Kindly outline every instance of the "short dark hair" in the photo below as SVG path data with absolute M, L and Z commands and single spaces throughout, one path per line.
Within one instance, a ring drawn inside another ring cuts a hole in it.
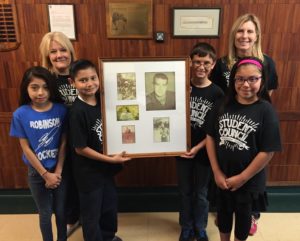
M 30 68 L 26 70 L 23 76 L 20 87 L 20 92 L 19 105 L 25 105 L 31 103 L 31 100 L 29 96 L 28 91 L 27 89 L 29 85 L 33 78 L 38 78 L 44 80 L 47 85 L 49 92 L 49 100 L 52 102 L 62 103 L 63 102 L 58 91 L 58 89 L 55 76 L 48 70 L 43 67 L 39 66 L 35 66 Z
M 90 61 L 85 59 L 81 59 L 77 60 L 72 63 L 71 63 L 69 72 L 70 74 L 70 76 L 74 81 L 77 75 L 80 70 L 84 70 L 90 68 L 92 68 L 97 72 L 96 66 Z
M 162 79 L 167 80 L 167 84 L 168 82 L 168 78 L 166 74 L 162 73 L 156 73 L 153 77 L 153 84 L 155 84 L 157 78 L 158 78 Z
M 210 59 L 211 57 L 213 61 L 216 61 L 217 55 L 216 57 L 216 52 L 214 48 L 214 47 L 207 43 L 203 42 L 200 42 L 194 45 L 190 54 L 190 57 L 192 60 L 195 55 L 196 55 L 200 57 L 204 57 L 208 55 L 209 55 Z

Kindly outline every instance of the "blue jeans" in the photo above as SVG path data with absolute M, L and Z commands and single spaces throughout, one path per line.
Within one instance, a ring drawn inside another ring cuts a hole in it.
M 29 187 L 31 191 L 32 195 L 37 207 L 39 215 L 39 221 L 41 233 L 42 233 L 43 241 L 53 241 L 52 225 L 51 220 L 52 213 L 56 214 L 55 215 L 57 231 L 57 241 L 66 241 L 67 239 L 66 232 L 67 234 L 66 225 L 66 214 L 65 210 L 66 198 L 66 182 L 63 178 L 58 188 L 54 189 L 49 189 L 45 187 L 45 181 L 35 169 L 29 166 L 28 171 L 28 179 Z
M 111 241 L 114 237 L 117 230 L 117 194 L 113 177 L 105 177 L 102 185 L 98 189 L 88 192 L 79 191 L 80 209 L 84 241 Z
M 210 166 L 200 165 L 198 160 L 192 159 L 177 158 L 177 167 L 178 183 L 180 198 L 180 204 L 179 223 L 183 229 L 195 229 L 199 231 L 205 229 L 206 229 L 208 220 L 209 203 L 207 199 L 207 194 L 209 179 L 210 181 L 211 170 Z

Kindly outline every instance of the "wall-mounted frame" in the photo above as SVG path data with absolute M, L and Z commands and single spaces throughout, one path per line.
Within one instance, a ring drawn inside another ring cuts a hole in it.
M 135 157 L 176 156 L 185 152 L 190 149 L 189 90 L 189 69 L 188 58 L 182 57 L 180 58 L 152 58 L 130 59 L 99 59 L 100 74 L 101 82 L 101 104 L 103 119 L 103 132 L 104 153 L 108 155 L 113 155 L 126 150 L 128 156 Z M 157 102 L 154 92 L 159 96 L 161 100 L 166 97 L 162 102 Z M 152 82 L 156 80 L 156 85 Z
M 219 37 L 220 27 L 221 9 L 219 8 L 173 8 L 173 37 L 198 37 L 196 38 L 203 37 Z
M 56 31 L 64 33 L 68 38 L 72 40 L 76 40 L 75 19 L 74 8 L 74 4 L 48 4 L 49 27 L 50 32 L 52 32 Z
M 153 5 L 152 0 L 106 0 L 106 16 L 107 36 L 108 38 L 129 39 L 149 39 L 153 38 Z

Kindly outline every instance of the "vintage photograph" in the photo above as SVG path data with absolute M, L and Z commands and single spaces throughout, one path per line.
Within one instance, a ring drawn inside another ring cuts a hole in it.
M 129 1 L 119 0 L 107 0 L 106 2 L 107 38 L 152 38 L 153 36 L 152 17 L 153 13 L 152 0 L 133 0 Z
M 169 142 L 170 140 L 170 122 L 169 117 L 154 117 L 153 120 L 153 141 L 156 142 Z
M 176 105 L 175 82 L 175 72 L 146 72 L 145 75 L 145 79 L 146 101 L 146 111 L 169 110 L 176 110 Z
M 116 108 L 117 121 L 126 121 L 139 120 L 139 106 L 137 105 L 117 105 Z
M 133 125 L 125 125 L 123 126 L 122 127 L 122 144 L 128 144 L 135 143 L 135 126 Z
M 117 76 L 117 90 L 118 100 L 132 100 L 136 99 L 136 78 L 135 73 L 118 73 Z

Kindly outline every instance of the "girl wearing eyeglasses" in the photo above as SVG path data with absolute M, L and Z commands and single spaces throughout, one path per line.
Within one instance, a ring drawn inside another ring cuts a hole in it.
M 211 74 L 210 79 L 221 88 L 226 94 L 229 86 L 229 81 L 230 71 L 235 63 L 241 58 L 248 56 L 256 57 L 260 59 L 263 63 L 266 74 L 266 81 L 265 85 L 271 97 L 273 90 L 277 89 L 278 85 L 278 78 L 274 62 L 272 58 L 262 52 L 262 38 L 261 25 L 258 17 L 253 14 L 248 13 L 238 17 L 232 26 L 229 36 L 228 54 L 218 59 L 214 68 Z M 253 235 L 257 232 L 257 221 L 260 217 L 260 213 L 252 212 L 252 224 L 248 234 Z M 217 218 L 215 222 L 217 225 Z
M 249 230 L 251 225 L 251 211 L 265 211 L 267 202 L 267 198 L 265 188 L 266 180 L 265 167 L 271 159 L 275 151 L 281 151 L 281 145 L 279 127 L 279 121 L 274 109 L 271 104 L 269 95 L 266 89 L 266 82 L 264 68 L 262 61 L 254 57 L 246 57 L 238 60 L 233 67 L 229 79 L 229 85 L 228 94 L 225 99 L 212 113 L 207 130 L 207 141 L 206 145 L 215 181 L 218 187 L 217 204 L 218 225 L 221 241 L 229 241 L 233 222 L 233 213 L 235 216 L 235 229 L 234 231 L 235 241 L 246 240 L 249 234 Z

